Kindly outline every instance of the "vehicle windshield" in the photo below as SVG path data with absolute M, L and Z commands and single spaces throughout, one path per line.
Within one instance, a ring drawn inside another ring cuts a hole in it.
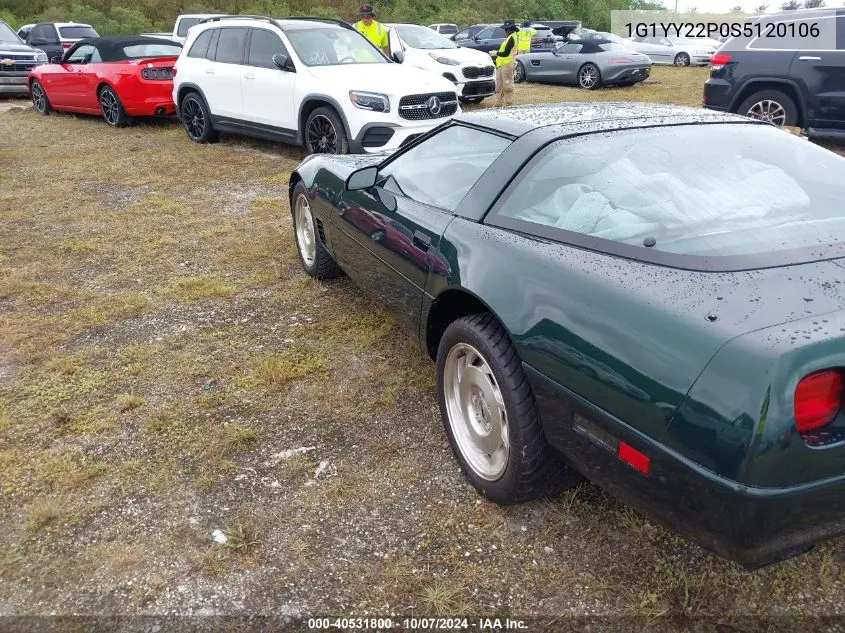
M 189 29 L 194 26 L 200 23 L 203 18 L 199 17 L 192 18 L 183 18 L 179 23 L 177 29 L 177 37 L 185 37 L 187 34 Z
M 91 26 L 63 26 L 58 29 L 61 38 L 68 39 L 75 39 L 94 38 L 99 37 L 97 33 Z
M 162 57 L 179 56 L 182 47 L 168 44 L 140 44 L 123 47 L 123 51 L 125 56 L 130 59 L 137 59 L 157 57 Z
M 588 236 L 638 246 L 654 241 L 648 250 L 705 257 L 760 255 L 795 249 L 808 249 L 814 259 L 820 258 L 820 246 L 845 243 L 845 209 L 841 202 L 841 184 L 845 179 L 845 159 L 833 152 L 774 127 L 754 124 L 708 124 L 665 127 L 590 135 L 590 143 L 558 141 L 509 196 L 501 216 Z
M 289 29 L 286 34 L 301 62 L 308 66 L 325 66 L 343 64 L 355 64 L 388 63 L 387 59 L 359 33 L 345 29 L 331 28 Z
M 0 21 L 0 42 L 12 44 L 21 44 L 22 42 L 15 32 L 4 22 Z
M 397 26 L 396 29 L 402 41 L 411 48 L 427 50 L 454 49 L 459 47 L 454 42 L 429 28 L 418 26 Z

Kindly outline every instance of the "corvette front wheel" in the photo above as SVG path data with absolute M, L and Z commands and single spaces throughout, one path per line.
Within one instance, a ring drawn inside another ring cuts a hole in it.
M 294 189 L 293 198 L 293 218 L 294 236 L 301 265 L 308 275 L 317 279 L 330 279 L 340 276 L 342 271 L 323 243 L 323 239 L 317 220 L 313 215 L 311 208 L 311 203 L 306 188 L 302 183 L 298 183 Z
M 448 326 L 439 344 L 437 358 L 437 378 L 440 409 L 447 438 L 464 474 L 476 489 L 496 503 L 507 505 L 554 495 L 577 477 L 565 467 L 544 436 L 536 403 L 519 357 L 502 325 L 491 314 L 481 313 L 458 319 Z

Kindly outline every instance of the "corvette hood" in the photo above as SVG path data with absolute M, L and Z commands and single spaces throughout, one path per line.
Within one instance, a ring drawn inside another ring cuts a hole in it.
M 433 72 L 394 63 L 387 64 L 347 64 L 331 66 L 312 67 L 308 70 L 315 78 L 332 84 L 335 90 L 342 89 L 374 92 L 398 98 L 406 95 L 433 92 L 455 92 L 454 84 Z

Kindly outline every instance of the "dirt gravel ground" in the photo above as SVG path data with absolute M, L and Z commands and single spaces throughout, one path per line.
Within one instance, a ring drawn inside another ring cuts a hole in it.
M 288 173 L 304 155 L 298 149 L 228 137 L 215 146 L 195 146 L 175 122 L 147 122 L 114 131 L 97 118 L 38 114 L 23 101 L 0 113 L 0 596 L 0 615 L 167 615 L 384 616 L 439 615 L 541 617 L 552 628 L 566 628 L 573 617 L 619 617 L 710 616 L 716 620 L 767 614 L 792 629 L 791 615 L 844 615 L 845 556 L 841 540 L 822 545 L 807 555 L 755 573 L 745 572 L 652 523 L 586 483 L 553 500 L 503 509 L 481 499 L 463 479 L 444 438 L 433 392 L 435 370 L 428 358 L 346 279 L 320 284 L 307 279 L 296 261 L 286 191 Z M 518 102 L 622 98 L 697 104 L 705 70 L 657 68 L 650 83 L 628 91 L 517 86 Z M 223 545 L 211 539 L 218 528 L 228 537 Z

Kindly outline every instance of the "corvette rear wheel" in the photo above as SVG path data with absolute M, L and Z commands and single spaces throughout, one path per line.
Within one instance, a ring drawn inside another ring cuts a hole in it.
M 305 186 L 299 182 L 294 189 L 293 200 L 293 219 L 294 235 L 301 265 L 308 275 L 317 279 L 330 279 L 340 276 L 342 272 L 339 266 L 324 245 L 317 225 L 317 221 L 312 214 L 310 201 Z
M 200 144 L 217 142 L 219 138 L 219 134 L 213 127 L 211 121 L 211 115 L 202 97 L 196 92 L 192 92 L 184 97 L 181 107 L 181 118 L 187 134 L 191 140 Z
M 508 505 L 532 499 L 552 496 L 578 477 L 566 469 L 547 441 L 542 430 L 537 406 L 519 357 L 503 327 L 491 314 L 481 313 L 455 320 L 446 330 L 439 344 L 437 359 L 437 373 L 439 404 L 447 438 L 463 472 L 475 488 L 497 504 Z
M 595 64 L 589 63 L 581 67 L 578 72 L 578 83 L 579 87 L 589 90 L 595 89 L 601 87 L 601 76 L 598 68 Z
M 126 114 L 121 102 L 114 90 L 108 86 L 104 86 L 100 91 L 99 96 L 102 114 L 106 122 L 113 127 L 123 127 L 128 123 L 129 118 Z
M 38 80 L 34 80 L 30 88 L 33 104 L 37 111 L 43 115 L 48 115 L 52 110 L 51 105 L 42 85 Z

